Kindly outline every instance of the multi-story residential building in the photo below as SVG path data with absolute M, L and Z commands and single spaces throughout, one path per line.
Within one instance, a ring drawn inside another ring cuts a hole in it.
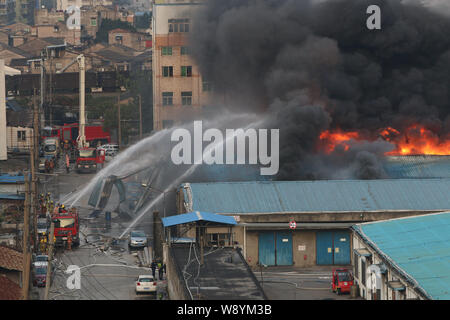
M 150 49 L 151 47 L 152 39 L 150 34 L 138 32 L 135 32 L 118 28 L 108 32 L 108 42 L 110 45 L 114 44 L 123 45 L 134 49 L 138 51 L 142 51 L 146 49 Z
M 16 12 L 15 13 L 16 1 L 14 0 L 0 0 L 0 26 L 9 24 L 13 22 L 15 18 Z
M 55 24 L 58 22 L 64 22 L 65 20 L 64 12 L 53 10 L 55 9 L 49 10 L 45 8 L 44 8 L 42 9 L 36 9 L 35 12 L 35 25 L 42 25 Z
M 80 8 L 84 6 L 89 6 L 91 7 L 99 5 L 109 6 L 113 4 L 111 0 L 56 0 L 56 9 L 59 11 L 66 11 L 68 7 L 72 6 L 76 6 Z
M 35 1 L 33 0 L 15 0 L 15 21 L 17 22 L 21 22 L 30 24 L 34 24 L 34 17 Z
M 153 3 L 152 29 L 153 33 L 153 56 L 152 60 L 153 80 L 153 106 L 154 130 L 160 130 L 186 120 L 198 119 L 204 106 L 208 105 L 210 85 L 202 79 L 198 69 L 190 55 L 188 40 L 188 35 L 192 30 L 193 19 L 194 13 L 202 6 L 203 1 L 158 0 Z

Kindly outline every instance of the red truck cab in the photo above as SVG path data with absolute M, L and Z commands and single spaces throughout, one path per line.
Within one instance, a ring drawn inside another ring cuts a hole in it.
M 56 239 L 56 245 L 62 245 L 68 238 L 69 234 L 71 235 L 73 243 L 76 247 L 80 243 L 79 234 L 79 219 L 78 214 L 75 208 L 71 208 L 69 211 L 63 210 L 60 212 L 52 215 L 52 221 L 54 224 L 54 235 Z
M 75 168 L 78 173 L 89 172 L 87 173 L 96 172 L 98 168 L 102 168 L 105 161 L 105 149 L 87 148 L 79 148 Z
M 332 274 L 332 291 L 337 293 L 339 295 L 342 293 L 350 293 L 350 288 L 353 286 L 354 282 L 353 277 L 349 269 L 339 268 L 341 269 L 333 269 Z

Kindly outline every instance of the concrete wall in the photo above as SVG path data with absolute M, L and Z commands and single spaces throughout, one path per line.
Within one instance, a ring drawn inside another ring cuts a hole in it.
M 191 299 L 188 293 L 183 280 L 182 275 L 178 269 L 169 247 L 166 243 L 163 246 L 163 260 L 166 264 L 167 282 L 168 293 L 171 300 L 189 300 Z

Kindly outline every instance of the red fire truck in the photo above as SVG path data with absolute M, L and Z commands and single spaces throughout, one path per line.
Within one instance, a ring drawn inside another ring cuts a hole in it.
M 71 234 L 73 246 L 78 246 L 80 242 L 79 233 L 79 220 L 78 213 L 76 208 L 72 208 L 67 211 L 64 209 L 60 210 L 61 212 L 52 214 L 52 221 L 54 224 L 54 233 L 56 240 L 56 245 L 58 246 L 63 245 L 68 238 L 69 234 Z
M 74 146 L 76 146 L 76 140 L 78 136 L 79 132 L 79 123 L 73 123 L 71 124 L 65 124 L 62 126 L 49 127 L 45 127 L 42 132 L 41 139 L 42 140 L 49 137 L 59 137 L 60 141 L 64 141 L 68 140 Z M 99 145 L 107 144 L 111 142 L 111 138 L 109 133 L 103 130 L 103 125 L 100 123 L 96 124 L 92 123 L 85 126 L 85 132 L 86 140 L 90 145 L 91 147 L 95 147 Z
M 97 172 L 97 170 L 102 168 L 104 164 L 105 160 L 105 150 L 98 148 L 99 149 L 93 148 L 82 148 L 78 150 L 78 154 L 75 167 L 77 173 L 88 173 Z

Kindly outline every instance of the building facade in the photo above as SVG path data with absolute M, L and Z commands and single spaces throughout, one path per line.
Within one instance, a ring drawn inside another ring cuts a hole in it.
M 204 183 L 185 183 L 179 188 L 177 196 L 177 210 L 178 214 L 195 211 L 210 212 L 234 217 L 238 223 L 231 234 L 227 228 L 208 228 L 207 236 L 211 245 L 235 245 L 240 246 L 247 261 L 251 266 L 262 265 L 274 266 L 291 265 L 298 267 L 309 267 L 317 265 L 327 265 L 348 266 L 352 265 L 352 250 L 354 246 L 351 229 L 352 225 L 364 222 L 385 220 L 445 211 L 450 207 L 450 200 L 446 191 L 450 185 L 450 179 L 427 179 L 385 180 L 288 181 Z M 188 233 L 191 238 L 196 236 Z M 182 235 L 184 230 L 178 230 Z
M 210 98 L 209 86 L 204 86 L 200 73 L 189 53 L 188 35 L 192 30 L 193 18 L 195 13 L 203 3 L 199 1 L 168 1 L 156 1 L 153 5 L 152 27 L 153 37 L 153 58 L 152 62 L 153 78 L 153 112 L 154 130 L 160 130 L 187 120 L 198 119 L 203 107 L 207 105 Z
M 14 22 L 16 15 L 15 6 L 16 8 L 16 1 L 14 0 L 0 0 L 0 26 L 9 24 Z
M 450 284 L 449 276 L 450 250 L 448 244 L 450 240 L 450 212 L 440 213 L 403 218 L 386 221 L 358 224 L 352 227 L 353 248 L 353 271 L 359 295 L 367 300 L 422 300 L 426 299 L 441 300 L 446 300 L 450 299 L 448 288 Z

